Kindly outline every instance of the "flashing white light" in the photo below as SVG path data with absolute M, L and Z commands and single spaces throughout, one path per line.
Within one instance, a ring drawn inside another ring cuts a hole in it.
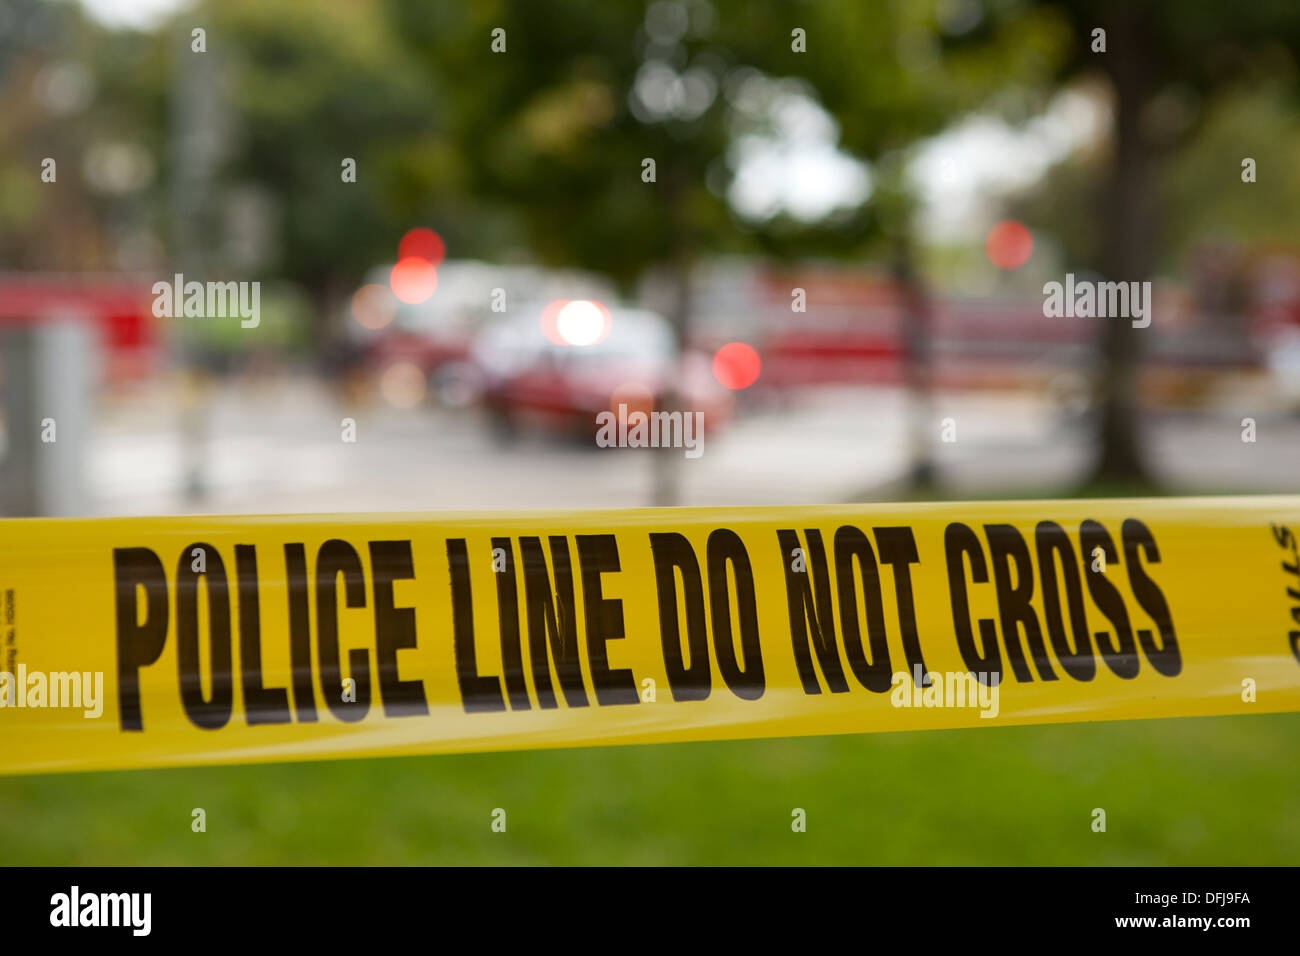
M 566 304 L 559 312 L 556 319 L 556 330 L 560 338 L 568 344 L 576 346 L 588 346 L 600 341 L 607 333 L 609 319 L 606 312 L 596 303 L 586 300 L 575 300 Z

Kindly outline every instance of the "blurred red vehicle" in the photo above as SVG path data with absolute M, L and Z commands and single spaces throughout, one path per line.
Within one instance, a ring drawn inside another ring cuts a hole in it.
M 471 344 L 483 331 L 499 322 L 508 304 L 510 314 L 518 311 L 524 302 L 575 294 L 599 299 L 611 293 L 608 285 L 581 273 L 556 271 L 529 266 L 491 264 L 470 260 L 444 260 L 437 268 L 436 288 L 426 300 L 414 303 L 399 301 L 390 288 L 391 265 L 373 268 L 352 303 L 353 322 L 348 323 L 353 342 L 375 381 L 396 365 L 415 366 L 425 377 L 428 397 L 457 408 L 471 402 L 477 395 L 477 373 L 469 356 Z
M 709 356 L 689 350 L 679 361 L 671 328 L 665 318 L 651 311 L 614 308 L 609 310 L 608 335 L 593 344 L 575 345 L 548 338 L 540 326 L 541 307 L 491 325 L 475 342 L 469 355 L 477 374 L 481 399 L 499 436 L 511 439 L 526 422 L 590 441 L 597 429 L 596 416 L 605 410 L 617 414 L 622 403 L 628 412 L 654 410 L 671 388 L 676 394 L 675 407 L 681 410 L 703 413 L 704 427 L 709 431 L 725 424 L 733 416 L 733 395 L 714 378 Z

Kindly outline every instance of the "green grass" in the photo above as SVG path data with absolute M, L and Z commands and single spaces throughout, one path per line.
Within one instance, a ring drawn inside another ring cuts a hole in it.
M 0 778 L 0 864 L 910 864 L 1297 865 L 1300 859 L 1300 714 L 1287 714 L 496 754 Z M 507 832 L 491 832 L 491 812 L 498 806 L 507 810 Z M 194 806 L 207 810 L 207 833 L 189 829 Z M 791 832 L 791 810 L 807 810 L 807 833 Z M 1092 832 L 1092 810 L 1105 808 L 1107 832 Z

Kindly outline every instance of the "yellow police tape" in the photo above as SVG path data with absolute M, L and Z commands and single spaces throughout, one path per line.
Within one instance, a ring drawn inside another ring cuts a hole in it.
M 10 773 L 913 729 L 1300 710 L 1300 496 L 970 503 L 529 513 L 0 521 L 0 772 Z

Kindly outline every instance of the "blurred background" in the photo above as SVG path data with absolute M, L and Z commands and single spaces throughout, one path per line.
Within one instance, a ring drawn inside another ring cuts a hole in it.
M 100 515 L 780 504 L 936 498 L 1300 491 L 1300 12 L 1290 0 L 1150 2 L 991 0 L 626 0 L 480 0 L 466 5 L 393 0 L 0 0 L 0 514 Z M 1296 716 L 1117 724 L 0 780 L 0 863 L 356 862 L 1297 863 Z M 705 412 L 704 455 L 595 447 L 594 416 L 620 406 Z M 1044 283 L 1076 280 L 1152 282 L 1153 321 L 1044 317 Z M 258 319 L 159 315 L 155 283 L 259 282 Z M 487 814 L 514 798 L 509 839 L 490 834 Z M 1094 806 L 1122 808 L 1105 836 L 1088 830 Z M 809 809 L 809 834 L 789 833 L 790 806 Z M 208 808 L 209 834 L 189 833 L 192 806 Z

